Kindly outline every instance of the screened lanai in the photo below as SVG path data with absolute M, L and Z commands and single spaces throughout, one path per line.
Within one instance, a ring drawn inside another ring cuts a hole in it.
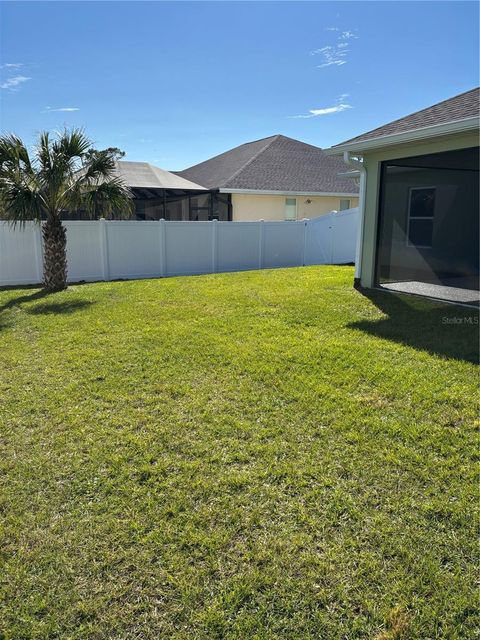
M 134 218 L 142 220 L 206 221 L 215 219 L 223 221 L 231 220 L 231 203 L 229 194 L 221 194 L 216 190 L 209 190 L 176 174 L 144 162 L 118 161 L 115 172 L 133 192 L 134 204 Z M 64 217 L 68 219 L 81 219 L 89 217 L 83 212 L 79 211 L 74 213 L 66 213 Z M 121 215 L 112 215 L 111 218 L 122 217 Z
M 206 221 L 214 219 L 223 220 L 230 220 L 230 205 L 228 196 L 219 194 L 217 190 L 209 190 L 176 174 L 143 162 L 117 162 L 117 173 L 131 189 L 134 195 L 135 213 L 137 220 L 157 220 L 163 218 L 167 220 Z
M 377 285 L 396 291 L 413 293 L 460 303 L 478 304 L 479 298 L 479 148 L 475 147 L 446 152 L 386 161 L 382 164 L 378 238 L 377 243 L 376 272 Z

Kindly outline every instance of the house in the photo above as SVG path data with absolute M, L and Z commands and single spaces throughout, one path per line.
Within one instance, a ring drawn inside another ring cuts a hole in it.
M 340 143 L 328 150 L 328 154 L 339 155 L 360 173 L 360 213 L 355 280 L 357 286 L 407 292 L 459 303 L 479 304 L 479 89 L 476 88 Z
M 234 221 L 257 220 L 292 220 L 316 217 L 337 210 L 343 210 L 358 206 L 358 187 L 353 180 L 339 175 L 350 168 L 339 158 L 327 156 L 321 148 L 281 135 L 273 136 L 246 143 L 178 173 L 181 177 L 213 190 L 226 197 L 231 205 L 231 217 Z

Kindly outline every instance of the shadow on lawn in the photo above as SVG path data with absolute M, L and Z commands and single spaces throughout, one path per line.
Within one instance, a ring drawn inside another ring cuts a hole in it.
M 47 314 L 68 314 L 89 306 L 94 303 L 90 301 L 84 300 L 74 300 L 70 301 L 47 303 L 40 304 L 26 310 L 30 314 L 36 315 Z
M 377 320 L 363 320 L 350 323 L 346 326 L 352 329 L 360 330 L 375 336 L 397 342 L 438 355 L 474 363 L 479 363 L 479 311 L 461 306 L 437 303 L 429 300 L 374 290 L 361 290 L 360 293 L 366 297 L 388 317 Z
M 33 293 L 24 293 L 8 300 L 5 304 L 0 305 L 0 329 L 7 327 L 10 324 L 3 314 L 6 311 L 11 308 L 20 306 L 24 303 L 29 303 L 47 299 L 47 301 L 25 309 L 27 313 L 35 315 L 50 314 L 69 314 L 86 307 L 90 306 L 94 302 L 87 300 L 69 300 L 55 301 L 55 297 L 59 294 L 36 289 Z M 28 288 L 24 290 L 28 292 Z

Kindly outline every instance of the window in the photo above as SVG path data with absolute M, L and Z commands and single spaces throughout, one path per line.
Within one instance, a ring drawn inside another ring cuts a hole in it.
M 285 219 L 288 220 L 296 220 L 297 216 L 297 205 L 296 198 L 286 198 L 285 201 Z
M 351 208 L 350 203 L 351 202 L 350 199 L 340 199 L 340 206 L 339 210 L 342 211 L 347 210 Z
M 415 187 L 410 189 L 409 198 L 408 218 L 407 229 L 407 246 L 411 246 L 421 248 L 431 248 L 433 236 L 433 221 L 435 205 L 435 187 Z

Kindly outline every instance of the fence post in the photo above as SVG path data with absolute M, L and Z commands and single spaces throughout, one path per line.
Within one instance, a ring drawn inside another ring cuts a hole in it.
M 303 249 L 302 266 L 306 266 L 306 261 L 307 241 L 307 233 L 308 219 L 303 219 L 304 225 L 304 234 Z
M 216 218 L 211 221 L 212 225 L 212 273 L 217 273 L 218 251 L 218 222 Z
M 332 214 L 332 218 L 330 228 L 330 232 L 331 236 L 330 241 L 330 255 L 329 264 L 335 264 L 335 242 L 336 220 L 336 214 L 339 212 L 333 209 Z
M 40 284 L 43 280 L 43 257 L 42 234 L 42 223 L 33 222 L 34 226 L 34 251 L 36 270 L 38 281 Z
M 107 230 L 107 223 L 104 218 L 100 218 L 99 223 L 100 243 L 102 264 L 103 280 L 108 281 L 109 279 L 109 264 L 108 253 Z
M 160 263 L 160 276 L 165 278 L 167 273 L 166 264 L 166 222 L 164 218 L 159 219 L 159 229 Z
M 262 218 L 259 221 L 259 264 L 258 269 L 262 269 L 264 265 L 264 226 L 265 222 Z

